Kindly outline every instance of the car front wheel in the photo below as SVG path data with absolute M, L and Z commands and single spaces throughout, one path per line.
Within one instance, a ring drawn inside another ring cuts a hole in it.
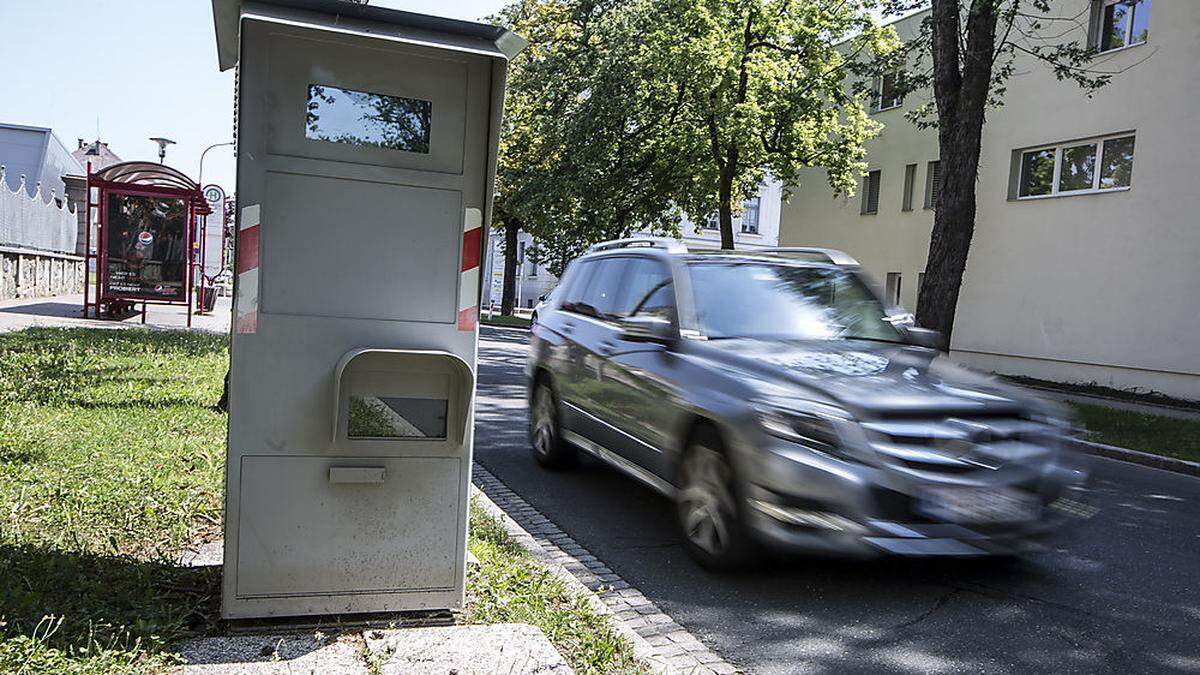
M 548 381 L 542 380 L 536 386 L 532 400 L 530 415 L 530 424 L 531 444 L 534 458 L 541 466 L 549 468 L 563 468 L 573 465 L 576 459 L 575 449 L 567 444 L 562 438 L 559 420 L 557 399 Z
M 742 527 L 731 464 L 713 440 L 706 439 L 694 443 L 687 449 L 680 471 L 680 488 L 676 498 L 677 517 L 689 554 L 703 566 L 712 569 L 728 570 L 743 567 L 749 560 L 753 550 L 752 544 Z

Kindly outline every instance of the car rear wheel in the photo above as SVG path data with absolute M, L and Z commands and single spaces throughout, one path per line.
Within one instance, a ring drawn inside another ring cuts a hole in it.
M 543 380 L 536 385 L 530 412 L 530 429 L 532 450 L 535 459 L 541 466 L 549 468 L 563 468 L 573 465 L 576 459 L 575 449 L 567 444 L 562 438 L 559 422 L 558 405 L 553 389 L 547 381 Z
M 676 498 L 677 516 L 689 554 L 703 566 L 712 569 L 730 570 L 744 566 L 749 560 L 753 551 L 752 543 L 742 527 L 739 502 L 736 493 L 733 468 L 712 438 L 693 443 L 686 451 L 680 471 L 680 488 Z

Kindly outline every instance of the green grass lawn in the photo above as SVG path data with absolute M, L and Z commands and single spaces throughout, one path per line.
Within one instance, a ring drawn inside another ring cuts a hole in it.
M 1077 422 L 1087 429 L 1087 439 L 1100 443 L 1193 461 L 1200 461 L 1200 421 L 1174 418 L 1113 409 L 1101 406 L 1071 403 L 1070 407 L 1077 414 Z
M 179 660 L 172 647 L 182 636 L 218 632 L 219 574 L 215 569 L 178 567 L 173 560 L 187 544 L 220 537 L 226 416 L 212 408 L 220 395 L 227 362 L 226 338 L 207 334 L 137 330 L 35 329 L 0 335 L 0 673 L 68 673 L 161 672 Z M 635 671 L 628 647 L 611 633 L 604 621 L 571 595 L 482 512 L 472 514 L 471 548 L 482 563 L 472 571 L 466 618 L 474 622 L 525 621 L 542 627 L 578 672 Z
M 36 329 L 0 335 L 0 579 L 0 672 L 99 672 L 160 670 L 172 661 L 168 646 L 175 639 L 212 621 L 218 581 L 212 570 L 179 568 L 171 560 L 186 543 L 219 534 L 225 417 L 211 407 L 220 394 L 227 359 L 225 338 L 206 334 L 133 330 Z
M 470 548 L 480 563 L 469 574 L 467 618 L 470 623 L 526 623 L 540 627 L 577 673 L 611 673 L 640 671 L 628 644 L 613 631 L 604 617 L 592 611 L 582 599 L 568 592 L 564 584 L 538 563 L 532 556 L 509 537 L 503 527 L 472 503 Z

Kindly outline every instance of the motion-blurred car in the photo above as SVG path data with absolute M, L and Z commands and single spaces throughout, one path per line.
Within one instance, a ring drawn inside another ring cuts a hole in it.
M 850 256 L 829 249 L 778 249 L 768 252 L 689 251 L 675 240 L 635 239 L 598 244 L 570 265 L 554 295 L 538 309 L 527 367 L 531 440 L 535 461 L 546 467 L 569 467 L 582 449 L 672 498 L 688 551 L 705 567 L 728 568 L 744 564 L 762 544 L 779 549 L 871 556 L 880 554 L 967 556 L 1018 553 L 1036 545 L 1060 521 L 1056 500 L 1072 500 L 1087 478 L 1076 457 L 1062 445 L 1070 426 L 1056 410 L 1016 389 L 955 364 L 932 347 L 938 335 L 912 327 L 902 308 L 888 309 Z

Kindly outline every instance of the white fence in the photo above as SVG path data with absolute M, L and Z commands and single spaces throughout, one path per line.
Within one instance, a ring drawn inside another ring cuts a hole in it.
M 70 209 L 65 195 L 61 195 L 62 207 L 56 204 L 57 195 L 52 191 L 48 202 L 42 193 L 40 182 L 36 194 L 31 199 L 26 190 L 24 175 L 16 192 L 10 191 L 5 176 L 4 168 L 0 166 L 0 246 L 4 246 L 71 254 L 75 254 L 78 235 L 78 223 L 75 212 Z

